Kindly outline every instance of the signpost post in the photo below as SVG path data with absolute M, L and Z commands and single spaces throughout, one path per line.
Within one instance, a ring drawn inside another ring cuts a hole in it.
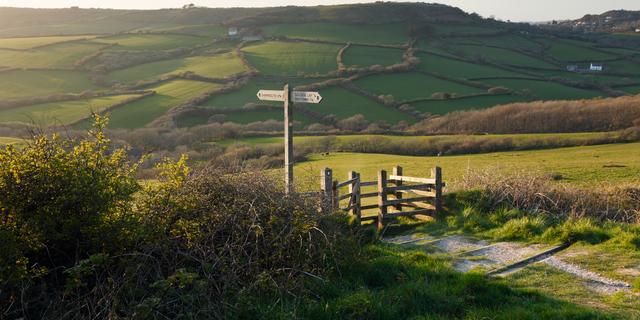
M 285 85 L 283 90 L 260 90 L 257 94 L 258 99 L 265 101 L 282 101 L 284 106 L 284 132 L 285 138 L 284 142 L 285 150 L 285 177 L 286 193 L 291 193 L 293 186 L 293 148 L 292 115 L 293 103 L 311 103 L 316 104 L 321 102 L 322 98 L 318 92 L 291 91 L 288 84 Z

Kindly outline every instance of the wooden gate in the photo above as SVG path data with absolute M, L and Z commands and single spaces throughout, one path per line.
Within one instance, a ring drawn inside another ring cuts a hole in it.
M 442 170 L 438 166 L 432 169 L 430 178 L 413 177 L 404 175 L 402 167 L 395 166 L 390 176 L 384 169 L 378 172 L 377 181 L 361 181 L 361 175 L 354 171 L 349 172 L 346 180 L 342 182 L 333 179 L 333 171 L 327 167 L 321 171 L 321 187 L 323 210 L 345 210 L 355 217 L 357 225 L 367 221 L 374 221 L 379 232 L 383 231 L 386 221 L 402 216 L 429 215 L 434 216 L 442 211 L 442 192 L 445 184 L 442 180 Z M 376 198 L 374 202 L 371 198 Z

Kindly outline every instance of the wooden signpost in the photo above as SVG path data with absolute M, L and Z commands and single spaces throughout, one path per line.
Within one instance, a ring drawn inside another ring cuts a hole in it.
M 268 101 L 279 101 L 283 102 L 284 108 L 284 132 L 285 138 L 284 142 L 285 150 L 285 178 L 286 192 L 289 193 L 292 191 L 293 183 L 293 148 L 292 115 L 293 103 L 311 103 L 316 104 L 321 102 L 322 98 L 318 92 L 291 91 L 288 84 L 285 85 L 283 90 L 259 90 L 257 96 L 259 100 Z

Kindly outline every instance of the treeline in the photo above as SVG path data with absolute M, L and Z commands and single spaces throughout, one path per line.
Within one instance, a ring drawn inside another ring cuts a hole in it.
M 512 133 L 549 133 L 611 131 L 620 130 L 638 125 L 640 120 L 640 95 L 615 98 L 569 101 L 541 101 L 525 103 L 516 103 L 499 106 L 483 110 L 463 111 L 454 112 L 443 116 L 426 119 L 413 126 L 413 130 L 419 133 L 428 134 L 493 133 L 499 134 Z

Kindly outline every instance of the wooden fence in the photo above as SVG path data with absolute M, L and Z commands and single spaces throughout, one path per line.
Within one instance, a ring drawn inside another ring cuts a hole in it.
M 363 221 L 374 221 L 377 225 L 378 232 L 383 232 L 386 221 L 403 216 L 428 215 L 434 215 L 442 211 L 442 191 L 445 184 L 442 180 L 442 168 L 436 167 L 431 170 L 431 178 L 425 178 L 405 176 L 402 167 L 396 165 L 390 175 L 384 170 L 378 172 L 377 181 L 362 181 L 359 173 L 350 170 L 346 181 L 340 182 L 334 179 L 331 168 L 326 168 L 321 171 L 321 189 L 323 210 L 345 210 L 355 217 L 356 223 L 360 225 Z M 376 201 L 368 201 L 364 199 L 376 198 Z M 377 214 L 367 214 L 373 210 Z

